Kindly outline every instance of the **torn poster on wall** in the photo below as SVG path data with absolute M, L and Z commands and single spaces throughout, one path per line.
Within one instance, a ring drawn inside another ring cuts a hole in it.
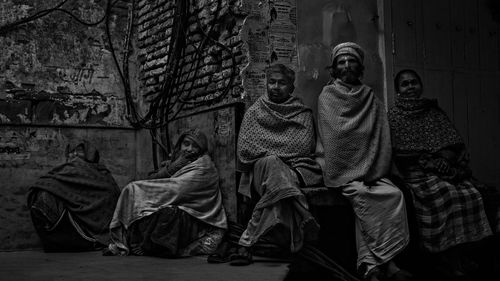
M 79 23 L 65 13 L 55 11 L 44 17 L 18 26 L 0 36 L 0 111 L 0 124 L 27 124 L 121 126 L 130 126 L 125 116 L 126 106 L 121 78 L 113 59 L 104 23 L 88 26 Z M 56 1 L 7 0 L 0 2 L 0 25 L 8 24 L 57 5 Z M 88 23 L 97 22 L 105 15 L 105 1 L 92 1 L 76 0 L 64 4 L 62 8 L 76 15 L 83 21 Z M 115 7 L 112 11 L 109 24 L 110 32 L 115 52 L 120 60 L 123 47 L 123 42 L 127 28 L 127 9 Z

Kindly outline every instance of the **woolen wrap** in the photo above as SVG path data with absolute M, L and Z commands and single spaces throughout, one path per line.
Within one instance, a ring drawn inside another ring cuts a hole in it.
M 349 85 L 337 79 L 330 85 L 325 86 L 319 97 L 318 106 L 318 121 L 320 142 L 324 148 L 324 162 L 323 173 L 325 185 L 331 187 L 336 187 L 344 185 L 351 181 L 356 180 L 366 182 L 373 182 L 385 176 L 389 171 L 391 163 L 391 146 L 390 131 L 384 105 L 374 94 L 371 88 L 365 85 Z

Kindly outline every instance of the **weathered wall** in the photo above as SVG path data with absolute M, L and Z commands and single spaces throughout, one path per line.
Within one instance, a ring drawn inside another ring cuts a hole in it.
M 103 23 L 90 27 L 81 24 L 65 14 L 57 11 L 39 19 L 6 31 L 2 27 L 60 3 L 56 1 L 1 0 L 0 5 L 0 180 L 0 242 L 0 250 L 40 247 L 39 242 L 31 223 L 26 205 L 26 195 L 30 184 L 53 167 L 64 162 L 64 150 L 67 143 L 79 138 L 88 140 L 100 150 L 102 161 L 111 171 L 121 187 L 137 176 L 142 177 L 151 166 L 150 136 L 145 132 L 132 130 L 126 117 L 126 105 L 123 92 L 124 88 L 112 58 Z M 109 23 L 111 36 L 120 64 L 129 15 L 128 1 L 116 1 Z M 72 0 L 61 7 L 86 22 L 95 22 L 103 17 L 106 1 L 94 1 Z M 132 93 L 137 91 L 134 51 L 131 49 L 130 70 Z
M 139 75 L 142 96 L 152 105 L 161 107 L 157 112 L 161 121 L 172 121 L 183 116 L 190 115 L 183 121 L 174 121 L 167 132 L 165 126 L 161 126 L 159 138 L 162 145 L 158 145 L 159 158 L 165 158 L 169 151 L 161 151 L 160 146 L 167 147 L 175 142 L 171 139 L 184 127 L 193 126 L 198 127 L 208 133 L 214 143 L 213 159 L 219 168 L 225 204 L 231 220 L 235 220 L 236 208 L 235 144 L 237 136 L 238 120 L 232 117 L 242 113 L 238 106 L 229 116 L 221 106 L 236 103 L 244 103 L 248 105 L 266 91 L 264 68 L 273 63 L 284 63 L 296 69 L 297 65 L 296 36 L 296 0 L 274 1 L 240 0 L 214 0 L 192 1 L 158 0 L 152 1 L 140 0 L 137 4 L 139 61 L 141 65 Z M 191 115 L 197 112 L 209 109 L 209 113 Z
M 379 47 L 384 40 L 383 27 L 379 22 L 382 17 L 379 13 L 379 6 L 381 1 L 361 0 L 352 1 L 344 0 L 309 0 L 307 1 L 298 1 L 298 33 L 299 67 L 296 92 L 303 97 L 304 102 L 316 112 L 317 108 L 317 99 L 323 87 L 330 78 L 329 72 L 325 68 L 331 65 L 331 51 L 335 45 L 343 42 L 350 41 L 358 43 L 365 51 L 364 63 L 365 67 L 363 82 L 372 87 L 378 97 L 385 101 L 384 82 L 384 62 L 383 51 Z
M 391 8 L 392 56 L 388 59 L 392 60 L 393 75 L 403 68 L 414 68 L 422 77 L 425 97 L 438 99 L 439 104 L 452 120 L 464 139 L 470 153 L 471 164 L 474 175 L 480 180 L 500 188 L 500 129 L 500 47 L 500 3 L 495 0 L 460 0 L 451 2 L 444 0 L 429 1 L 415 0 L 402 1 L 392 0 L 386 3 Z M 395 95 L 394 91 L 390 91 L 391 96 Z
M 296 0 L 274 0 L 262 1 L 248 0 L 243 2 L 244 8 L 248 15 L 242 30 L 242 37 L 248 50 L 248 63 L 242 75 L 246 97 L 249 104 L 266 92 L 266 83 L 265 68 L 271 64 L 280 63 L 284 64 L 297 71 L 298 64 L 297 49 L 297 5 Z M 300 97 L 299 91 L 294 92 Z
M 242 43 L 239 33 L 244 16 L 239 1 L 231 0 L 216 1 L 212 0 L 194 1 L 185 1 L 187 11 L 183 14 L 175 0 L 157 0 L 153 1 L 141 0 L 137 4 L 139 61 L 141 63 L 139 77 L 141 92 L 147 101 L 152 102 L 165 96 L 169 97 L 172 110 L 169 118 L 174 118 L 181 110 L 185 111 L 203 107 L 208 107 L 241 99 L 242 90 L 241 86 L 240 72 L 245 63 L 246 57 L 241 49 Z M 171 82 L 168 88 L 162 87 L 166 82 Z M 176 16 L 183 16 L 183 18 L 176 20 Z
M 122 94 L 123 89 L 110 52 L 103 24 L 95 27 L 86 27 L 63 13 L 54 12 L 47 16 L 20 26 L 0 36 L 0 100 L 0 123 L 73 124 L 88 124 L 110 126 L 119 126 L 128 125 L 125 116 L 125 102 Z M 4 25 L 55 5 L 61 1 L 5 1 L 1 1 L 0 18 L 0 25 Z M 97 22 L 104 14 L 104 1 L 80 1 L 71 1 L 61 7 L 71 12 L 86 22 Z M 122 42 L 125 35 L 127 22 L 127 11 L 126 9 L 114 7 L 115 16 L 110 23 L 110 29 L 114 45 L 122 49 Z

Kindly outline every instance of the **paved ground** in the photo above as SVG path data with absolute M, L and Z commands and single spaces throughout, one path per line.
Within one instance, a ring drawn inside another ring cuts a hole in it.
M 282 280 L 287 271 L 286 263 L 256 257 L 253 265 L 242 267 L 236 267 L 225 264 L 208 264 L 204 256 L 180 259 L 164 259 L 160 258 L 131 256 L 125 257 L 112 257 L 102 256 L 100 252 L 66 253 L 45 253 L 41 251 L 19 251 L 17 252 L 0 252 L 0 281 L 22 281 L 26 280 L 47 281 L 83 280 L 87 281 L 114 280 L 126 281 L 131 280 L 142 280 L 153 281 L 158 280 L 167 281 L 186 281 L 190 280 L 217 281 L 248 281 L 252 280 L 265 281 L 275 281 Z

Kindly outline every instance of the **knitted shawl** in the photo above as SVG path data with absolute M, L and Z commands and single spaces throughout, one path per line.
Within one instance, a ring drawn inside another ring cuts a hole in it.
M 391 150 L 390 131 L 385 110 L 383 104 L 374 94 L 371 88 L 363 84 L 355 85 L 349 85 L 337 79 L 330 85 L 324 87 L 318 101 L 318 121 L 320 140 L 321 144 L 324 148 L 324 161 L 323 174 L 325 185 L 331 187 L 341 186 L 353 180 L 359 180 L 368 182 L 378 180 L 387 174 L 390 168 L 391 160 Z
M 238 139 L 237 152 L 239 160 L 239 170 L 244 171 L 248 171 L 258 159 L 270 155 L 275 155 L 302 174 L 305 184 L 309 184 L 308 180 L 312 175 L 311 171 L 321 175 L 320 167 L 314 160 L 315 138 L 315 134 L 312 110 L 306 106 L 296 97 L 291 97 L 283 103 L 278 104 L 270 101 L 267 95 L 262 95 L 246 112 L 241 125 Z
M 434 153 L 447 146 L 458 144 L 463 144 L 463 140 L 456 129 L 442 109 L 438 105 L 436 100 L 432 99 L 419 98 L 415 99 L 405 98 L 398 98 L 393 108 L 389 112 L 389 120 L 393 142 L 393 147 L 395 151 L 408 153 L 409 152 L 425 152 Z

